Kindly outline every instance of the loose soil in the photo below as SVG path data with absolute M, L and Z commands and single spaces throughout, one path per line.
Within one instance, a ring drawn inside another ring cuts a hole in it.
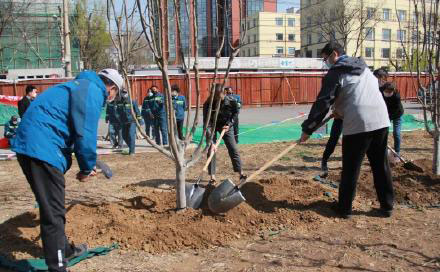
M 362 242 L 375 242 L 376 237 L 365 238 L 362 233 L 374 222 L 378 222 L 378 234 L 385 225 L 401 233 L 394 238 L 397 244 L 407 242 L 402 238 L 419 234 L 410 218 L 423 220 L 423 215 L 406 212 L 407 207 L 429 208 L 440 204 L 440 178 L 431 174 L 431 160 L 425 159 L 432 154 L 431 143 L 412 145 L 408 138 L 425 136 L 421 131 L 403 135 L 404 143 L 403 155 L 415 159 L 415 163 L 424 169 L 424 173 L 408 171 L 400 165 L 393 166 L 393 181 L 396 194 L 397 219 L 391 227 L 389 221 L 381 221 L 368 211 L 378 206 L 368 162 L 364 162 L 358 184 L 354 208 L 357 212 L 355 222 L 341 224 L 329 206 L 337 197 L 338 190 L 312 180 L 319 171 L 320 157 L 326 140 L 316 141 L 300 146 L 261 175 L 260 179 L 246 185 L 241 189 L 247 201 L 224 215 L 211 214 L 205 204 L 198 210 L 175 211 L 174 171 L 172 163 L 156 153 L 131 156 L 113 155 L 101 158 L 111 166 L 116 176 L 109 182 L 100 176 L 86 183 L 79 183 L 74 180 L 77 169 L 72 169 L 66 176 L 66 201 L 67 215 L 66 232 L 69 238 L 78 243 L 86 242 L 91 247 L 118 243 L 121 248 L 120 259 L 113 254 L 106 262 L 90 260 L 80 271 L 112 271 L 116 269 L 112 259 L 122 262 L 131 260 L 138 266 L 144 265 L 135 260 L 141 255 L 157 262 L 158 267 L 144 266 L 153 271 L 193 271 L 183 263 L 179 266 L 165 265 L 171 269 L 159 269 L 161 261 L 163 266 L 177 255 L 185 255 L 188 250 L 207 253 L 212 259 L 221 252 L 223 258 L 235 259 L 231 254 L 223 252 L 220 248 L 229 248 L 255 239 L 268 241 L 282 233 L 289 233 L 289 242 L 298 243 L 297 237 L 320 232 L 319 244 L 329 235 L 339 235 L 322 226 L 331 226 L 335 231 L 343 227 L 347 239 L 352 235 L 360 235 Z M 14 259 L 40 257 L 42 253 L 39 232 L 39 217 L 32 194 L 16 162 L 1 163 L 0 173 L 8 173 L 0 177 L 0 199 L 2 206 L 0 213 L 0 253 Z M 289 143 L 240 146 L 246 173 L 254 171 L 266 161 L 289 145 Z M 235 177 L 225 150 L 220 147 L 218 159 L 218 178 Z M 338 147 L 329 164 L 331 170 L 329 180 L 338 184 L 341 165 Z M 200 174 L 201 162 L 197 167 L 188 171 L 188 178 L 191 182 Z M 283 262 L 274 264 L 274 271 L 291 271 Z M 433 220 L 432 235 L 439 235 L 438 220 Z M 407 226 L 411 225 L 412 232 L 404 228 L 400 218 L 408 219 Z M 438 210 L 433 210 L 427 220 L 439 217 Z M 400 271 L 410 271 L 411 262 L 407 262 Z M 421 250 L 440 250 L 431 246 L 422 246 Z M 125 271 L 146 271 L 128 266 Z M 434 267 L 439 263 L 434 259 L 427 267 Z M 258 250 L 250 245 L 239 250 Z M 338 244 L 325 244 L 328 251 Z M 312 250 L 307 244 L 301 243 L 305 250 Z M 221 271 L 224 266 L 219 265 L 219 269 L 205 271 Z M 265 249 L 270 253 L 271 245 L 267 244 Z M 158 260 L 150 256 L 162 256 Z M 92 270 L 96 265 L 102 269 Z M 207 260 L 196 257 L 203 263 Z M 351 241 L 345 240 L 349 248 Z M 239 265 L 232 270 L 238 272 Z M 291 249 L 284 248 L 286 253 Z

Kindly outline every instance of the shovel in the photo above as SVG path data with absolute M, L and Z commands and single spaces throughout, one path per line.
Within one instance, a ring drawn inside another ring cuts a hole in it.
M 413 171 L 419 172 L 423 173 L 424 172 L 422 168 L 419 166 L 410 161 L 407 161 L 402 157 L 394 150 L 389 146 L 387 146 L 388 149 L 397 157 L 398 157 L 403 164 L 403 167 L 408 170 Z
M 185 185 L 185 189 L 186 201 L 187 207 L 195 209 L 199 208 L 203 199 L 204 194 L 205 192 L 205 188 L 202 188 L 199 184 L 203 176 L 204 172 L 206 172 L 209 165 L 215 153 L 216 152 L 211 152 L 211 153 L 203 168 L 202 172 L 199 177 L 195 184 L 191 184 L 189 183 Z M 223 130 L 220 135 L 220 136 L 215 144 L 216 149 L 219 145 L 226 131 L 227 130 Z
M 209 196 L 208 200 L 208 204 L 210 211 L 217 214 L 224 213 L 237 206 L 246 200 L 239 189 L 248 182 L 252 180 L 268 168 L 275 162 L 284 156 L 297 146 L 298 142 L 295 142 L 279 154 L 265 164 L 259 169 L 251 175 L 245 180 L 241 181 L 237 186 L 229 179 L 227 179 L 221 183 L 218 187 L 213 190 Z M 318 128 L 322 126 L 328 122 L 334 116 L 330 114 L 330 116 L 323 120 L 317 127 Z

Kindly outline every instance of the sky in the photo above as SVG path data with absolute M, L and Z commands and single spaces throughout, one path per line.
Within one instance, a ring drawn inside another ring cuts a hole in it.
M 282 12 L 286 10 L 287 8 L 294 7 L 298 7 L 299 9 L 300 4 L 300 0 L 278 0 L 277 3 L 278 5 L 277 10 L 278 12 Z

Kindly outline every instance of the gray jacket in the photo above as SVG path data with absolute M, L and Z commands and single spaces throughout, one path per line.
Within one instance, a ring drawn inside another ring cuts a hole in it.
M 302 125 L 302 130 L 309 135 L 313 133 L 318 127 L 328 112 L 332 104 L 335 104 L 335 111 L 343 117 L 343 135 L 350 135 L 377 130 L 383 128 L 390 126 L 386 105 L 379 90 L 378 82 L 365 63 L 362 58 L 355 58 L 343 56 L 331 68 L 323 79 L 322 86 L 316 101 L 313 105 L 308 118 Z

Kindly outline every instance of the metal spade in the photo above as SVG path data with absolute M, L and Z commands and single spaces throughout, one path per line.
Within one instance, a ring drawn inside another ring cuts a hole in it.
M 205 188 L 201 187 L 200 184 L 199 184 L 203 176 L 204 172 L 206 172 L 209 165 L 215 153 L 215 151 L 213 151 L 208 158 L 198 179 L 195 184 L 187 183 L 185 186 L 185 191 L 187 207 L 195 209 L 199 208 L 203 199 L 204 194 L 205 192 Z M 218 147 L 226 131 L 227 130 L 223 130 L 220 135 L 220 136 L 215 144 L 215 150 Z

